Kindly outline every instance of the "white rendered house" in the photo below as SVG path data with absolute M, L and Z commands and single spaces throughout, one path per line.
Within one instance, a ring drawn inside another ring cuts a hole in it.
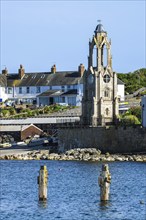
M 34 103 L 38 105 L 38 106 L 43 105 L 49 105 L 55 103 L 65 103 L 69 105 L 81 106 L 83 94 L 83 78 L 82 80 L 83 75 L 86 70 L 83 64 L 79 64 L 78 71 L 56 71 L 56 67 L 55 65 L 52 67 L 50 72 L 42 72 L 26 73 L 22 65 L 21 64 L 18 73 L 11 73 L 9 74 L 7 69 L 3 70 L 0 76 L 0 101 L 11 100 L 12 102 L 21 103 L 21 102 L 26 103 Z M 124 101 L 124 83 L 118 79 L 118 94 L 119 100 Z

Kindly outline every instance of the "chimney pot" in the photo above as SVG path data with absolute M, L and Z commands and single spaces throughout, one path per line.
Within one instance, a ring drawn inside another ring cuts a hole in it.
M 8 73 L 8 68 L 7 70 L 6 66 L 4 70 L 2 70 L 2 74 L 6 75 L 7 77 Z
M 56 65 L 54 64 L 51 68 L 51 73 L 56 73 Z
M 84 65 L 81 63 L 78 68 L 78 73 L 79 71 L 81 78 L 83 76 L 85 69 Z
M 20 79 L 22 79 L 25 74 L 25 69 L 24 69 L 22 64 L 20 64 L 20 68 L 18 70 L 18 74 Z

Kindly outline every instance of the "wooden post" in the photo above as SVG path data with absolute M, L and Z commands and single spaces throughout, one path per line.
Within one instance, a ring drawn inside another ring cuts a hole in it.
M 102 168 L 100 175 L 98 179 L 98 181 L 100 189 L 100 200 L 103 201 L 108 201 L 109 199 L 110 186 L 111 180 L 111 173 L 110 175 L 108 164 L 104 164 L 103 163 Z
M 46 201 L 47 199 L 47 192 L 48 178 L 48 174 L 47 167 L 45 166 L 41 166 L 39 173 L 38 179 L 39 189 L 39 201 Z

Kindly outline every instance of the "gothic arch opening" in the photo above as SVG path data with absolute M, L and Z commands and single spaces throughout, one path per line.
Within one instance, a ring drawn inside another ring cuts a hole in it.
M 92 58 L 93 62 L 92 66 L 93 64 L 93 68 L 96 67 L 97 67 L 97 49 L 96 44 L 93 48 L 93 57 Z
M 101 57 L 102 66 L 105 67 L 108 65 L 108 58 L 107 47 L 104 43 L 101 50 L 102 58 Z

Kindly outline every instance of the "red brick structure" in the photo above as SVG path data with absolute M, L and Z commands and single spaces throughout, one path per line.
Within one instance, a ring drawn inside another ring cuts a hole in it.
M 23 125 L 21 132 L 21 140 L 24 140 L 29 137 L 34 137 L 36 135 L 41 135 L 43 132 L 41 129 L 36 126 L 32 124 L 24 126 Z
M 11 135 L 14 139 L 16 141 L 21 141 L 27 139 L 29 137 L 34 137 L 36 135 L 41 135 L 43 132 L 43 130 L 42 130 L 36 126 L 32 124 L 28 124 L 30 125 L 1 125 L 0 128 L 0 135 Z

